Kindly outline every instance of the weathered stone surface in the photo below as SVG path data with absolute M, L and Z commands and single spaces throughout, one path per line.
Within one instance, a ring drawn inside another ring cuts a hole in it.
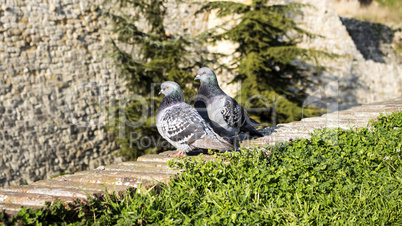
M 58 199 L 62 201 L 63 201 L 71 202 L 73 200 L 69 197 L 61 196 L 56 196 L 45 194 L 29 193 L 10 191 L 1 191 L 0 189 L 0 202 L 3 203 L 17 203 L 20 205 L 40 206 L 44 206 L 47 201 L 52 200 Z
M 7 214 L 11 216 L 13 216 L 17 215 L 18 211 L 21 209 L 22 205 L 19 204 L 9 203 L 0 203 L 0 210 L 4 209 L 7 210 Z M 31 205 L 23 205 L 25 208 L 29 208 L 36 209 L 41 208 L 41 206 Z
M 151 154 L 138 157 L 137 161 L 150 162 L 156 162 L 165 163 L 172 158 L 168 157 L 168 154 L 164 153 L 162 155 L 162 153 L 160 154 Z
M 140 183 L 144 182 L 148 182 L 153 179 L 152 176 L 156 176 L 160 181 L 168 181 L 170 177 L 165 174 L 157 174 L 153 175 L 141 174 L 140 178 L 126 176 L 117 175 L 117 173 L 112 173 L 105 171 L 100 174 L 94 175 L 65 175 L 54 180 L 61 181 L 69 181 L 89 183 L 105 184 L 114 185 L 121 185 L 133 187 L 137 187 Z
M 176 152 L 178 151 L 168 151 L 158 154 L 152 154 L 141 156 L 139 157 L 137 161 L 150 162 L 157 162 L 166 163 L 167 161 L 172 159 L 169 155 L 178 153 Z M 216 159 L 213 157 L 215 156 L 208 155 L 203 155 L 203 159 L 208 161 Z
M 43 180 L 33 183 L 33 185 L 41 187 L 46 187 L 58 189 L 61 188 L 70 188 L 74 189 L 76 188 L 81 189 L 88 192 L 92 192 L 94 194 L 98 194 L 104 192 L 106 188 L 108 191 L 113 192 L 111 191 L 119 192 L 123 191 L 127 189 L 127 186 L 121 185 L 112 185 L 98 184 L 87 182 L 66 181 L 48 180 Z
M 133 172 L 137 173 L 140 172 L 144 172 L 144 170 L 147 170 L 147 172 L 152 173 L 173 173 L 173 171 L 171 171 L 167 165 L 163 166 L 161 166 L 156 163 L 153 164 L 148 166 L 130 165 L 115 165 L 107 166 L 105 167 L 105 171 L 114 171 L 129 172 Z
M 56 3 L 40 0 L 22 0 L 23 8 L 14 2 L 8 2 L 5 13 L 0 15 L 0 23 L 6 36 L 0 35 L 0 107 L 0 155 L 5 161 L 0 172 L 0 187 L 4 187 L 29 183 L 65 172 L 69 173 L 90 168 L 95 168 L 103 164 L 117 163 L 123 161 L 115 154 L 119 148 L 104 128 L 109 116 L 102 110 L 111 98 L 118 98 L 126 94 L 125 83 L 119 80 L 114 67 L 110 67 L 111 59 L 103 59 L 101 56 L 108 51 L 105 43 L 111 33 L 103 27 L 107 21 L 92 6 L 101 4 L 102 1 L 94 0 L 87 4 L 65 0 Z M 113 89 L 117 96 L 104 95 L 108 89 Z M 80 126 L 80 131 L 69 129 L 73 126 Z M 82 28 L 91 27 L 90 31 Z
M 65 188 L 49 187 L 37 185 L 26 185 L 24 186 L 10 187 L 2 190 L 5 191 L 12 191 L 22 193 L 29 193 L 40 194 L 56 196 L 63 196 L 75 198 L 87 198 L 87 194 L 83 191 L 78 188 Z M 90 191 L 88 192 L 95 193 L 95 191 L 93 190 L 88 190 Z
M 176 175 L 176 172 L 172 171 L 151 172 L 154 170 L 151 168 L 142 172 L 123 171 L 119 171 L 103 170 L 105 171 L 94 170 L 78 172 L 73 175 L 65 175 L 57 178 L 57 180 L 67 180 L 76 181 L 79 177 L 88 179 L 88 181 L 95 183 L 103 183 L 101 184 L 109 183 L 119 185 L 128 185 L 124 183 L 131 181 L 135 181 L 130 179 L 134 177 L 136 182 L 158 180 L 156 181 L 166 182 L 170 180 L 170 176 Z M 84 181 L 84 180 L 79 179 L 77 180 Z

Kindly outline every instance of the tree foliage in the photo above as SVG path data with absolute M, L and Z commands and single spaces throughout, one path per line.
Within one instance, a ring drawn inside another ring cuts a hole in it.
M 157 108 L 162 97 L 157 96 L 160 83 L 167 81 L 174 81 L 181 85 L 186 97 L 190 97 L 196 95 L 192 85 L 196 69 L 208 64 L 207 53 L 201 49 L 199 40 L 181 35 L 173 35 L 166 31 L 163 23 L 167 12 L 166 6 L 167 0 L 119 0 L 116 6 L 104 13 L 113 22 L 113 33 L 118 37 L 111 41 L 113 48 L 111 56 L 118 67 L 119 74 L 124 77 L 127 82 L 127 87 L 132 95 L 130 101 L 118 100 L 118 106 L 109 110 L 114 113 L 114 118 L 107 127 L 117 133 L 117 141 L 122 147 L 121 154 L 128 159 L 136 159 L 139 155 L 165 149 L 155 126 L 155 117 Z M 123 8 L 132 8 L 135 13 L 131 16 L 123 12 Z M 133 123 L 145 121 L 140 127 Z
M 314 39 L 315 35 L 303 29 L 294 21 L 293 16 L 299 14 L 301 8 L 307 6 L 299 3 L 279 4 L 271 4 L 269 0 L 254 0 L 249 4 L 227 1 L 215 1 L 206 3 L 199 12 L 207 12 L 212 11 L 216 12 L 218 18 L 223 18 L 234 14 L 238 16 L 237 23 L 234 27 L 227 29 L 223 26 L 224 32 L 210 34 L 212 44 L 222 40 L 229 40 L 238 45 L 235 51 L 232 67 L 237 72 L 233 82 L 241 82 L 241 88 L 238 98 L 239 102 L 245 103 L 247 99 L 251 98 L 249 107 L 256 108 L 265 108 L 269 107 L 269 111 L 252 112 L 261 122 L 288 122 L 300 119 L 303 114 L 308 117 L 320 113 L 317 109 L 310 108 L 302 109 L 303 100 L 307 97 L 306 89 L 314 85 L 303 68 L 295 64 L 295 60 L 315 60 L 319 57 L 334 57 L 333 55 L 320 51 L 298 47 L 297 44 L 304 35 Z

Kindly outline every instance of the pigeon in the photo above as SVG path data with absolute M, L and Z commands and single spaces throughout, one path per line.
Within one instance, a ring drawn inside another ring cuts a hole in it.
M 201 85 L 195 100 L 194 106 L 202 117 L 206 120 L 217 134 L 228 140 L 242 132 L 248 133 L 252 137 L 262 137 L 263 135 L 253 127 L 259 126 L 259 123 L 249 117 L 246 111 L 231 97 L 226 94 L 219 86 L 215 73 L 209 67 L 203 67 L 198 70 L 195 80 L 201 80 Z
M 157 129 L 161 136 L 178 149 L 178 153 L 170 156 L 183 156 L 187 153 L 195 149 L 213 149 L 223 151 L 233 150 L 233 145 L 229 143 L 213 131 L 213 130 L 199 114 L 196 109 L 184 102 L 184 96 L 180 87 L 176 82 L 168 81 L 161 84 L 161 91 L 158 93 L 165 95 L 159 106 L 156 118 Z

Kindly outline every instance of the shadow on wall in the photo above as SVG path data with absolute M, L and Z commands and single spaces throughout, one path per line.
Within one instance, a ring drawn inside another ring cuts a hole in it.
M 383 24 L 366 22 L 348 18 L 340 17 L 343 24 L 346 28 L 354 43 L 357 48 L 363 56 L 365 60 L 372 60 L 379 63 L 386 63 L 386 59 L 385 59 L 392 49 L 390 46 L 393 40 L 395 31 L 389 27 Z
M 356 67 L 350 66 L 346 76 L 344 70 L 328 70 L 325 68 L 318 68 L 313 63 L 298 61 L 297 64 L 305 70 L 305 72 L 313 82 L 314 85 L 307 88 L 307 92 L 309 95 L 303 103 L 303 107 L 317 107 L 323 110 L 323 113 L 330 113 L 336 111 L 344 110 L 360 105 L 357 100 L 358 98 L 355 91 L 358 89 L 367 89 L 367 84 L 360 80 L 358 75 L 360 72 L 355 70 Z

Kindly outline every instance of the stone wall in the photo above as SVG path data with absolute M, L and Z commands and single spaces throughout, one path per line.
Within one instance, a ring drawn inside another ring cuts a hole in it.
M 123 82 L 119 80 L 111 60 L 103 57 L 107 50 L 106 43 L 109 37 L 109 32 L 105 21 L 95 7 L 100 1 L 89 2 L 73 0 L 28 0 L 24 1 L 2 0 L 0 14 L 0 187 L 31 182 L 65 172 L 73 172 L 120 161 L 114 154 L 119 147 L 112 141 L 112 136 L 105 131 L 105 114 L 104 109 L 110 98 L 118 98 L 126 93 Z
M 65 172 L 71 173 L 79 170 L 92 169 L 98 166 L 122 161 L 115 155 L 119 147 L 113 142 L 113 136 L 105 131 L 105 127 L 108 117 L 105 108 L 114 104 L 113 100 L 128 96 L 124 83 L 117 74 L 111 60 L 104 55 L 109 51 L 107 42 L 111 37 L 109 21 L 102 16 L 96 6 L 103 0 L 80 1 L 76 0 L 0 0 L 0 187 L 28 183 Z M 313 94 L 319 98 L 323 96 L 319 89 L 330 90 L 335 81 L 338 86 L 338 95 L 330 94 L 346 106 L 388 99 L 398 96 L 401 90 L 400 64 L 386 60 L 379 62 L 364 58 L 357 48 L 348 31 L 353 33 L 355 29 L 347 30 L 345 20 L 341 20 L 331 8 L 329 1 L 313 0 L 307 2 L 315 4 L 317 8 L 309 8 L 300 19 L 309 30 L 327 37 L 325 39 L 307 40 L 301 46 L 323 49 L 340 54 L 345 57 L 335 62 L 323 62 L 331 68 L 320 78 L 323 85 Z M 213 14 L 193 14 L 200 7 L 196 5 L 179 4 L 172 0 L 168 4 L 168 18 L 165 22 L 168 32 L 195 35 L 227 19 L 216 19 Z M 230 55 L 234 46 L 226 41 L 208 49 L 212 51 L 224 52 Z M 239 87 L 223 85 L 224 90 L 232 94 Z M 218 76 L 221 82 L 226 83 L 232 75 Z M 224 60 L 230 62 L 230 57 Z

